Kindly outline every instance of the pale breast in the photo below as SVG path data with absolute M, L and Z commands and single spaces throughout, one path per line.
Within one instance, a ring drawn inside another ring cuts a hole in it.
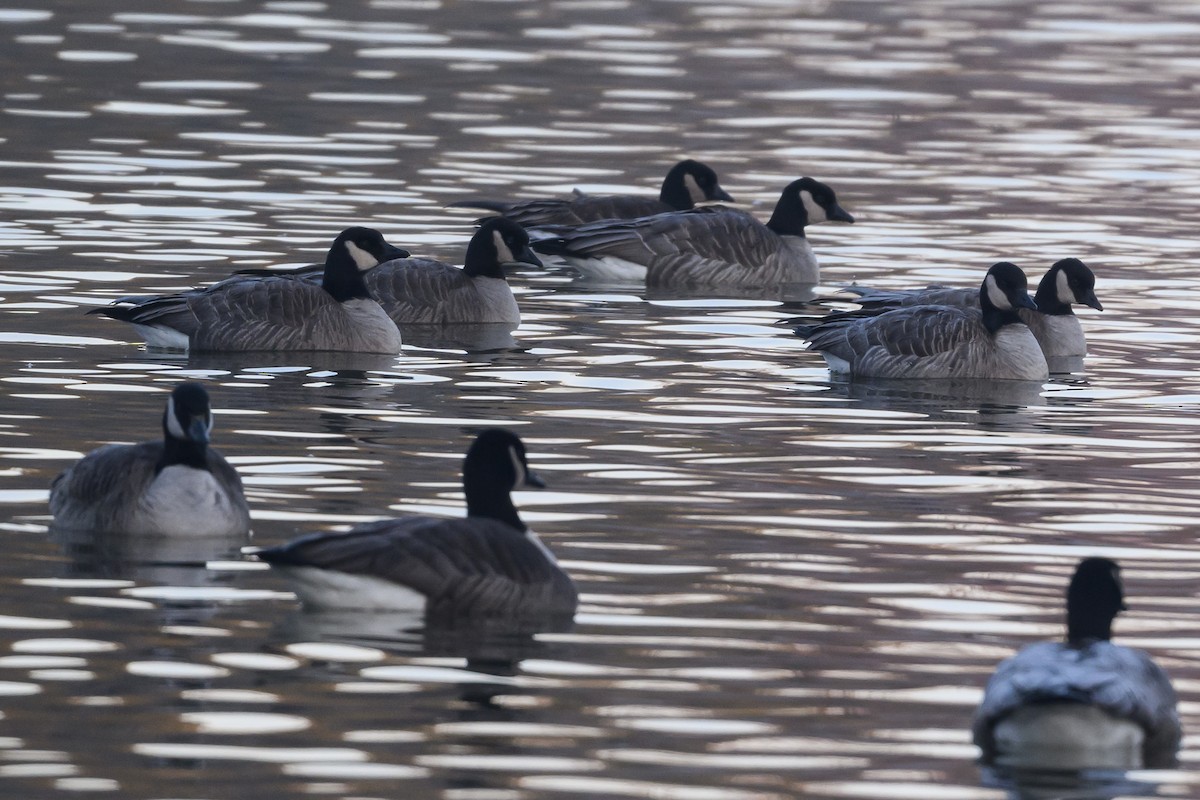
M 248 523 L 241 508 L 232 501 L 227 491 L 209 471 L 180 465 L 164 468 L 140 497 L 128 523 L 127 532 L 135 534 L 153 534 L 169 536 L 231 536 L 247 533 Z

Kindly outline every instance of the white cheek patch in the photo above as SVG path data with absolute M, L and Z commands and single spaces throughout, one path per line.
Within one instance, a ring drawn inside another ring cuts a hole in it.
M 989 275 L 985 278 L 985 284 L 987 295 L 993 306 L 1002 310 L 1011 310 L 1012 306 L 1006 294 L 1001 290 L 993 276 Z
M 366 271 L 378 265 L 379 261 L 376 257 L 372 255 L 351 241 L 347 241 L 344 243 L 348 252 L 360 271 Z
M 493 240 L 498 263 L 505 264 L 514 263 L 516 260 L 514 255 L 499 231 L 493 231 Z
M 527 471 L 515 447 L 509 447 L 509 454 L 513 464 L 515 477 L 512 489 L 517 489 L 524 486 L 527 475 Z
M 701 188 L 693 175 L 689 173 L 684 175 L 684 185 L 688 192 L 693 204 L 699 204 L 707 201 L 707 195 Z
M 801 190 L 800 197 L 806 212 L 809 224 L 813 224 L 828 221 L 828 216 L 826 210 L 819 204 L 815 200 L 810 192 L 806 190 Z
M 1056 280 L 1056 289 L 1057 297 L 1060 302 L 1068 305 L 1077 302 L 1075 295 L 1069 284 L 1068 278 L 1066 272 L 1060 270 L 1057 275 Z
M 186 433 L 182 428 L 176 414 L 176 409 L 174 403 L 174 397 L 169 397 L 166 413 L 167 429 L 171 436 L 177 439 L 184 440 L 188 438 Z

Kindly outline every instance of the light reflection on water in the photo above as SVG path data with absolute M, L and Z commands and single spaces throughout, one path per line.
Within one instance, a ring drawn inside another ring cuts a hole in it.
M 20 62 L 5 73 L 0 193 L 1 499 L 7 615 L 0 617 L 0 780 L 27 797 L 93 791 L 157 798 L 166 784 L 201 796 L 379 795 L 394 780 L 424 797 L 1002 798 L 1011 790 L 980 780 L 966 726 L 990 668 L 1019 644 L 1058 633 L 1062 581 L 1075 558 L 1104 554 L 1123 561 L 1132 610 L 1117 624 L 1130 644 L 1150 648 L 1177 680 L 1188 730 L 1199 714 L 1194 569 L 1197 336 L 1192 270 L 1197 189 L 1192 18 L 1179 4 L 1091 7 L 1011 1 L 983 4 L 638 4 L 616 19 L 604 4 L 377 2 L 352 10 L 321 3 L 125 3 L 0 10 L 0 38 Z M 1093 354 L 1044 385 L 881 385 L 836 383 L 779 321 L 798 312 L 773 296 L 699 297 L 575 282 L 563 270 L 513 275 L 525 322 L 516 332 L 409 331 L 400 358 L 277 353 L 175 358 L 141 351 L 131 330 L 82 312 L 123 294 L 169 291 L 220 279 L 236 268 L 315 263 L 340 227 L 369 223 L 411 250 L 459 263 L 474 214 L 443 205 L 466 196 L 656 191 L 664 168 L 685 155 L 707 160 L 746 207 L 765 218 L 783 184 L 804 173 L 829 181 L 859 222 L 811 229 L 827 296 L 849 282 L 898 287 L 942 281 L 969 286 L 993 260 L 1014 260 L 1034 276 L 1059 258 L 1078 255 L 1095 268 L 1106 312 L 1081 314 Z M 47 536 L 46 486 L 56 472 L 92 446 L 154 436 L 166 390 L 183 377 L 210 382 L 217 407 L 216 443 L 245 476 L 257 546 L 396 513 L 461 514 L 457 469 L 471 430 L 496 423 L 519 429 L 551 490 L 517 496 L 526 517 L 579 580 L 583 604 L 573 627 L 535 635 L 492 630 L 425 631 L 411 617 L 301 614 L 276 576 L 240 556 L 245 541 L 136 542 Z M 1196 795 L 1195 749 L 1188 740 L 1181 770 L 1115 784 L 1127 796 Z

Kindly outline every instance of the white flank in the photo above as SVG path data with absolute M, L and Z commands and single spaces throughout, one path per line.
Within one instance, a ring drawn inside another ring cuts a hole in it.
M 373 576 L 358 575 L 306 566 L 276 566 L 289 580 L 293 589 L 305 606 L 316 609 L 372 609 L 423 612 L 427 601 L 425 596 L 408 587 Z
M 209 471 L 181 465 L 173 465 L 163 469 L 139 499 L 137 510 L 130 533 L 175 536 L 210 536 L 233 535 L 245 532 L 245 522 L 224 488 Z
M 565 260 L 572 266 L 576 268 L 587 277 L 616 282 L 630 282 L 645 281 L 648 271 L 646 265 L 636 263 L 612 257 L 590 258 L 579 258 L 567 256 Z
M 135 323 L 134 328 L 141 336 L 148 347 L 185 351 L 189 349 L 190 343 L 188 336 L 180 331 L 168 327 L 144 325 Z
M 1069 284 L 1068 276 L 1064 270 L 1060 270 L 1056 277 L 1056 293 L 1059 301 L 1069 305 L 1078 302 Z
M 850 374 L 850 363 L 839 357 L 823 351 L 821 354 L 824 358 L 832 374 Z

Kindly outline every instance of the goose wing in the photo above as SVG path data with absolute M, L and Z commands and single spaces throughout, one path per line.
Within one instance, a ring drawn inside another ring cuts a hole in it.
M 437 323 L 455 320 L 447 316 L 453 310 L 449 305 L 456 300 L 460 302 L 465 290 L 470 289 L 471 279 L 459 268 L 436 260 L 407 258 L 384 263 L 364 273 L 369 291 L 393 320 L 399 324 Z
M 901 307 L 919 305 L 946 305 L 970 307 L 978 304 L 978 289 L 967 289 L 938 286 L 929 286 L 921 289 L 901 290 L 886 290 L 856 286 L 846 287 L 846 291 L 858 296 L 857 302 L 865 308 L 890 307 Z
M 831 353 L 851 363 L 869 356 L 922 359 L 940 356 L 958 347 L 965 341 L 985 333 L 978 310 L 950 306 L 931 305 L 897 309 L 874 315 L 841 315 L 836 319 L 809 328 L 806 337 L 813 349 Z
M 347 534 L 335 535 L 318 534 L 258 553 L 260 558 L 275 565 L 313 567 L 390 581 L 427 596 L 429 613 L 445 610 L 460 614 L 481 613 L 527 606 L 547 610 L 568 607 L 561 583 L 564 573 L 548 558 L 545 551 L 525 533 L 498 521 L 481 518 L 447 519 L 412 517 L 360 525 Z M 569 607 L 574 607 L 574 593 L 571 589 Z
M 671 211 L 671 207 L 655 198 L 626 195 L 609 196 L 582 196 L 566 200 L 538 200 L 514 204 L 503 215 L 525 227 L 540 227 L 548 225 L 579 225 L 603 220 L 636 218 Z
M 106 520 L 101 517 L 121 514 L 121 509 L 132 509 L 141 495 L 154 479 L 158 462 L 162 455 L 163 446 L 162 442 L 147 442 L 134 445 L 106 445 L 92 452 L 56 477 L 51 484 L 49 506 L 59 525 L 69 528 L 91 528 L 114 525 L 115 518 Z

